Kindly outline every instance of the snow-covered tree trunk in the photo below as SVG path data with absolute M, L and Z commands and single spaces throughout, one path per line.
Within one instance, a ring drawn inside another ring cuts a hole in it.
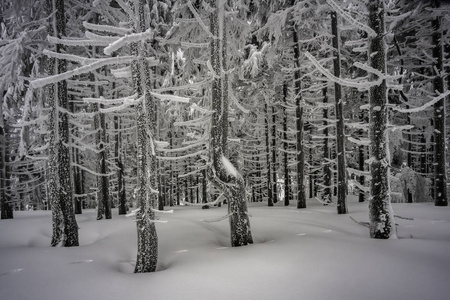
M 435 160 L 434 158 L 435 188 L 434 197 L 436 206 L 448 206 L 447 191 L 446 151 L 445 147 L 446 141 L 446 120 L 445 116 L 446 110 L 446 103 L 450 97 L 446 97 L 434 104 L 434 122 Z M 432 21 L 433 29 L 433 40 L 434 46 L 433 50 L 435 78 L 434 79 L 434 91 L 440 94 L 445 93 L 444 68 L 444 48 L 442 20 L 442 16 L 438 16 Z M 434 8 L 440 9 L 441 5 L 441 0 L 434 0 Z
M 293 31 L 293 42 L 294 62 L 296 70 L 294 73 L 294 89 L 296 108 L 296 118 L 297 140 L 297 204 L 297 208 L 306 208 L 306 194 L 304 180 L 304 144 L 303 107 L 301 92 L 301 74 L 299 69 L 300 67 L 300 53 L 298 37 L 298 33 L 296 29 L 294 24 L 292 25 Z
M 342 88 L 339 83 L 335 82 L 334 86 L 335 90 L 335 107 L 337 123 L 336 124 L 336 134 L 337 156 L 337 208 L 338 214 L 347 214 L 347 209 L 346 197 L 347 191 L 346 164 L 345 153 L 345 133 L 343 109 Z M 340 35 L 338 25 L 338 18 L 336 12 L 332 11 L 331 16 L 332 31 L 333 39 L 334 57 L 333 61 L 334 65 L 334 76 L 340 79 L 341 73 L 340 44 Z
M 150 68 L 146 59 L 148 55 L 147 45 L 144 41 L 139 43 L 133 43 L 130 45 L 132 54 L 137 57 L 132 62 L 131 67 L 134 89 L 138 96 L 144 98 L 136 106 L 137 142 L 137 196 L 138 210 L 136 214 L 137 234 L 138 249 L 136 263 L 134 273 L 141 273 L 152 272 L 156 271 L 158 254 L 158 239 L 154 222 L 155 218 L 155 213 L 153 210 L 157 202 L 158 191 L 155 189 L 156 185 L 156 157 L 154 149 L 153 138 L 156 129 L 155 118 L 155 109 L 154 100 L 150 94 L 151 83 L 150 72 Z M 136 18 L 135 29 L 137 33 L 144 32 L 147 28 L 146 24 L 145 5 L 147 4 L 145 0 L 137 0 L 133 6 Z
M 393 212 L 391 207 L 390 184 L 389 180 L 390 172 L 390 163 L 387 134 L 387 87 L 385 78 L 381 84 L 371 87 L 369 92 L 370 108 L 369 113 L 370 131 L 370 170 L 372 178 L 371 187 L 371 196 L 369 204 L 370 228 L 370 234 L 371 238 L 384 239 L 396 237 L 396 231 Z M 369 26 L 375 31 L 376 36 L 369 39 L 369 48 L 370 66 L 374 69 L 378 70 L 382 74 L 386 74 L 386 47 L 384 39 L 386 34 L 385 27 L 385 9 L 384 0 L 376 0 L 368 2 L 369 14 Z M 372 73 L 369 77 L 373 82 L 377 79 L 377 75 Z
M 246 245 L 253 242 L 252 239 L 245 195 L 245 184 L 243 178 L 226 156 L 228 124 L 228 95 L 227 91 L 228 87 L 227 76 L 225 76 L 227 58 L 225 20 L 224 4 L 223 0 L 211 0 L 210 3 L 212 10 L 210 17 L 210 31 L 215 38 L 212 38 L 210 43 L 211 57 L 211 64 L 215 74 L 212 84 L 212 111 L 213 111 L 211 127 L 211 143 L 210 148 L 212 161 L 212 165 L 209 171 L 210 180 L 223 191 L 228 201 L 228 210 L 231 238 L 231 245 L 234 247 Z

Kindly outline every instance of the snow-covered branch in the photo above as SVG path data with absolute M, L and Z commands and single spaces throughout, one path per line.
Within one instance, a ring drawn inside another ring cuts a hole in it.
M 106 65 L 121 64 L 128 63 L 132 61 L 136 57 L 132 56 L 124 56 L 120 57 L 105 58 L 100 59 L 88 65 L 82 66 L 66 72 L 64 73 L 58 74 L 44 78 L 39 79 L 31 81 L 31 85 L 35 88 L 39 88 L 49 84 L 53 84 L 63 80 L 65 80 L 75 76 L 91 72 Z
M 104 54 L 107 55 L 111 55 L 111 53 L 130 43 L 142 41 L 148 39 L 152 39 L 153 37 L 153 30 L 149 29 L 145 31 L 146 32 L 130 34 L 120 38 L 108 45 L 104 50 Z

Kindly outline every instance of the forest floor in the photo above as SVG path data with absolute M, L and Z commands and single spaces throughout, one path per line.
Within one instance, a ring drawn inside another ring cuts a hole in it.
M 116 209 L 112 220 L 97 221 L 95 210 L 87 210 L 77 216 L 81 246 L 72 248 L 49 248 L 51 236 L 51 213 L 47 211 L 15 212 L 15 220 L 0 220 L 0 299 L 9 300 L 132 299 L 175 300 L 229 299 L 358 300 L 426 300 L 448 300 L 450 292 L 450 207 L 434 207 L 432 203 L 393 204 L 395 214 L 412 220 L 397 218 L 398 240 L 370 240 L 368 229 L 352 220 L 368 222 L 368 203 L 358 203 L 355 196 L 349 198 L 349 215 L 337 215 L 335 205 L 323 206 L 315 200 L 309 200 L 307 209 L 297 210 L 294 202 L 287 208 L 281 202 L 269 208 L 266 203 L 250 203 L 249 208 L 254 244 L 246 247 L 230 248 L 228 222 L 207 223 L 201 220 L 226 216 L 226 207 L 203 210 L 197 206 L 174 206 L 174 213 L 161 215 L 161 220 L 168 220 L 168 224 L 156 224 L 159 237 L 159 256 L 158 271 L 150 274 L 133 274 L 136 251 L 136 226 L 132 219 L 117 215 Z

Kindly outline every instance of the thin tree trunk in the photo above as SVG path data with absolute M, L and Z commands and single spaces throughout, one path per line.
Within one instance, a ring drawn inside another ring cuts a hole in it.
M 331 189 L 332 179 L 332 174 L 330 166 L 330 154 L 329 139 L 328 116 L 328 108 L 324 106 L 323 112 L 324 124 L 324 132 L 323 130 L 324 138 L 323 153 L 324 163 L 323 161 L 324 167 L 323 171 L 324 173 L 324 192 L 323 201 L 326 203 L 331 203 L 332 195 Z M 324 87 L 322 92 L 323 96 L 323 102 L 324 104 L 328 103 L 327 88 L 328 87 Z
M 287 206 L 291 203 L 289 198 L 290 194 L 289 168 L 288 155 L 287 150 L 288 152 L 288 141 L 287 132 L 288 128 L 287 124 L 288 120 L 287 110 L 288 100 L 288 86 L 285 81 L 283 84 L 283 98 L 284 102 L 283 109 L 283 146 L 284 154 L 283 152 L 284 160 L 284 205 Z
M 345 133 L 343 109 L 342 89 L 340 84 L 336 83 L 334 84 L 335 90 L 335 106 L 337 123 L 336 124 L 336 133 L 337 155 L 337 173 L 338 177 L 337 184 L 338 191 L 337 192 L 337 210 L 338 214 L 347 214 L 347 203 L 346 199 L 347 189 L 346 166 L 345 157 Z M 331 18 L 333 39 L 334 57 L 334 76 L 340 79 L 341 73 L 340 46 L 340 36 L 338 28 L 338 20 L 336 12 L 331 12 Z
M 301 74 L 299 69 L 300 67 L 300 53 L 298 37 L 298 33 L 293 23 L 293 40 L 294 44 L 293 48 L 294 52 L 294 58 L 295 68 L 297 69 L 294 73 L 294 90 L 296 105 L 296 118 L 297 140 L 297 208 L 306 208 L 306 196 L 304 180 L 304 144 L 303 137 L 304 133 L 303 122 L 303 106 L 301 92 Z
M 434 135 L 435 142 L 434 177 L 435 193 L 434 191 L 435 206 L 448 206 L 447 191 L 446 148 L 446 120 L 445 116 L 446 108 L 446 101 L 448 101 L 448 97 L 446 97 L 434 104 L 434 127 L 435 125 Z M 444 71 L 444 47 L 442 21 L 442 16 L 437 16 L 435 20 L 432 23 L 434 32 L 433 33 L 433 41 L 434 47 L 433 52 L 433 56 L 436 62 L 433 66 L 436 72 L 434 82 L 434 90 L 441 94 L 445 92 Z M 433 6 L 436 8 L 441 8 L 441 0 L 434 0 Z
M 274 204 L 278 202 L 278 195 L 277 180 L 276 151 L 277 153 L 276 144 L 276 112 L 275 107 L 276 106 L 272 105 L 272 172 L 273 180 L 272 178 L 273 190 L 273 202 Z
M 396 231 L 393 212 L 391 207 L 390 186 L 389 178 L 390 174 L 388 149 L 387 128 L 387 90 L 386 79 L 384 79 L 380 85 L 371 87 L 369 92 L 370 106 L 370 122 L 371 158 L 370 169 L 372 178 L 371 189 L 371 198 L 369 204 L 370 228 L 370 235 L 372 238 L 385 239 L 392 237 L 396 237 Z M 368 3 L 369 13 L 369 26 L 376 32 L 376 36 L 371 38 L 369 42 L 370 64 L 372 68 L 379 70 L 382 74 L 386 74 L 386 48 L 384 40 L 385 34 L 385 11 L 384 0 L 375 0 Z M 373 81 L 376 80 L 376 75 L 372 74 L 368 77 Z
M 267 100 L 264 105 L 265 117 L 265 133 L 266 149 L 267 171 L 267 190 L 268 202 L 268 206 L 273 206 L 274 204 L 273 200 L 272 179 L 271 172 L 272 170 L 270 156 L 270 139 L 269 122 L 268 107 Z

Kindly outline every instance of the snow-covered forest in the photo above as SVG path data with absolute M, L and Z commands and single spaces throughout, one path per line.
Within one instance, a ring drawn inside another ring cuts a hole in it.
M 0 0 L 0 294 L 9 299 L 114 299 L 152 295 L 158 299 L 316 299 L 422 299 L 447 299 L 450 289 L 443 279 L 449 276 L 450 212 L 448 208 L 450 157 L 450 7 L 449 1 L 369 0 Z M 70 288 L 61 276 L 75 269 L 70 281 L 84 279 L 88 289 L 78 296 L 81 281 Z M 54 285 L 55 279 L 64 287 L 37 293 L 22 286 Z M 133 277 L 132 273 L 152 273 L 142 277 Z M 278 283 L 271 290 L 264 282 Z M 321 291 L 323 284 L 334 291 Z M 40 274 L 54 271 L 55 277 Z M 180 285 L 180 291 L 166 291 Z

